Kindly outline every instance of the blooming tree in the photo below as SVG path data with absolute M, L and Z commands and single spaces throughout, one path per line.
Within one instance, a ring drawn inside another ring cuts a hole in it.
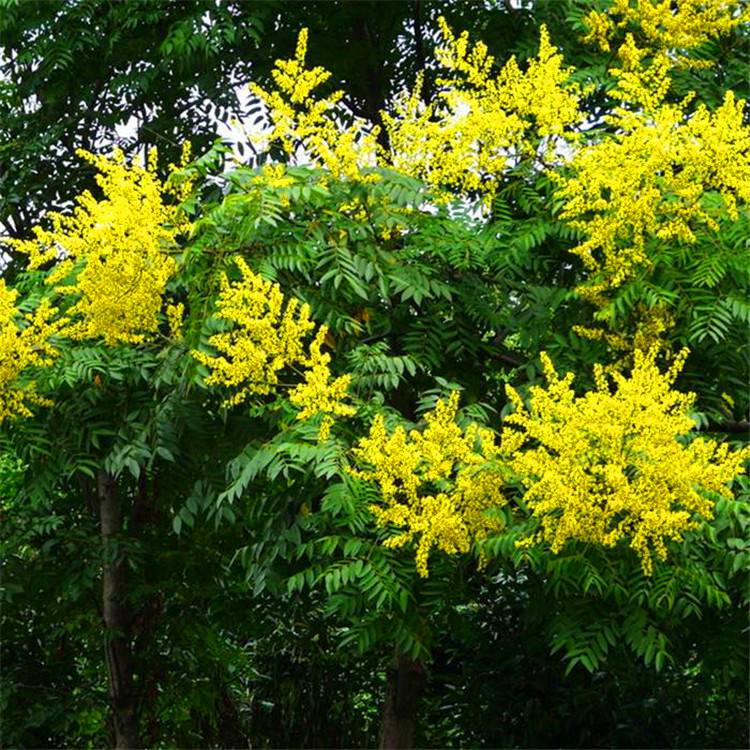
M 731 606 L 736 557 L 725 580 L 716 571 L 726 547 L 716 528 L 733 535 L 744 505 L 736 492 L 749 451 L 726 440 L 749 403 L 733 372 L 748 354 L 743 329 L 750 317 L 741 289 L 749 270 L 740 235 L 748 223 L 750 129 L 743 123 L 744 102 L 728 90 L 717 107 L 677 89 L 711 64 L 696 51 L 740 24 L 734 3 L 642 0 L 587 14 L 580 37 L 610 55 L 602 84 L 592 68 L 573 69 L 544 25 L 534 55 L 498 65 L 487 49 L 440 21 L 435 98 L 422 100 L 423 80 L 394 100 L 378 124 L 349 116 L 342 91 L 319 95 L 331 75 L 306 63 L 308 32 L 301 31 L 293 58 L 276 62 L 272 87 L 251 86 L 268 115 L 257 164 L 220 168 L 221 146 L 192 161 L 187 147 L 181 163 L 160 179 L 153 153 L 142 163 L 81 152 L 98 171 L 98 191 L 80 194 L 71 213 L 51 213 L 31 238 L 8 243 L 29 262 L 12 286 L 0 281 L 0 419 L 3 440 L 27 469 L 22 491 L 34 497 L 79 493 L 99 518 L 108 693 L 117 747 L 138 747 L 138 658 L 126 582 L 146 505 L 153 501 L 180 536 L 207 520 L 238 525 L 246 541 L 237 553 L 256 594 L 284 598 L 316 591 L 339 626 L 340 644 L 396 649 L 381 728 L 384 746 L 405 746 L 413 740 L 416 701 L 426 664 L 457 593 L 457 577 L 475 558 L 480 570 L 503 569 L 518 582 L 541 581 L 550 596 L 552 648 L 592 672 L 621 637 L 636 655 L 660 668 L 671 656 L 662 626 L 703 606 Z M 707 375 L 715 345 L 731 354 Z M 576 620 L 569 614 L 594 592 L 597 600 Z

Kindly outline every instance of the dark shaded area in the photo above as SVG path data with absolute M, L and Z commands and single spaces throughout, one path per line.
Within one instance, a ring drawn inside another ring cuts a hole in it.
M 227 570 L 206 536 L 196 529 L 189 543 L 194 552 L 192 564 L 185 556 L 184 541 L 174 540 L 170 549 L 140 557 L 138 569 L 129 573 L 135 603 L 132 623 L 141 734 L 145 746 L 202 747 L 372 747 L 378 745 L 388 659 L 378 648 L 364 656 L 338 648 L 338 637 L 315 598 L 297 596 L 282 600 L 248 591 L 241 578 Z M 743 639 L 744 610 L 739 608 L 692 622 L 692 631 L 675 634 L 696 646 L 683 663 L 659 673 L 634 661 L 631 653 L 615 650 L 605 668 L 590 675 L 580 668 L 565 677 L 563 660 L 550 654 L 541 612 L 506 578 L 483 583 L 481 573 L 469 581 L 470 602 L 451 611 L 443 639 L 435 645 L 434 662 L 428 666 L 415 734 L 416 747 L 737 748 L 746 746 L 748 721 L 745 680 L 721 644 Z M 102 667 L 100 620 L 95 608 L 98 542 L 93 519 L 81 514 L 68 529 L 35 541 L 35 558 L 9 556 L 4 578 L 14 591 L 4 606 L 2 690 L 3 746 L 32 748 L 101 745 L 114 739 L 106 736 L 106 682 Z M 32 513 L 4 511 L 4 523 L 28 532 Z M 241 527 L 226 528 L 226 547 L 243 543 Z M 222 599 L 213 598 L 217 575 L 222 577 Z M 165 534 L 160 521 L 147 534 Z

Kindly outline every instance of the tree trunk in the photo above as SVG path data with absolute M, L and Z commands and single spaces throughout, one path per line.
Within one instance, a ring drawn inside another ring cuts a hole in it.
M 128 619 L 124 603 L 125 587 L 125 571 L 122 551 L 118 546 L 118 537 L 122 530 L 122 511 L 115 480 L 110 474 L 100 469 L 97 476 L 97 484 L 103 553 L 102 588 L 102 610 L 105 629 L 105 654 L 108 682 L 108 697 L 117 750 L 139 748 L 131 648 L 128 632 Z
M 414 661 L 407 656 L 399 654 L 396 658 L 395 665 L 387 670 L 386 694 L 382 717 L 380 743 L 381 750 L 409 749 L 413 747 L 419 702 L 423 691 L 425 677 L 422 663 Z

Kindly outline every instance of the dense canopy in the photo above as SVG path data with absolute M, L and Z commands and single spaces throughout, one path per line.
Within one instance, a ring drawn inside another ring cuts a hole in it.
M 0 280 L 0 505 L 3 517 L 2 740 L 10 747 L 326 747 L 743 746 L 747 741 L 747 625 L 750 504 L 748 425 L 750 142 L 747 109 L 747 9 L 740 0 L 528 0 L 499 3 L 227 3 L 214 0 L 26 3 L 1 0 L 0 165 L 3 276 Z

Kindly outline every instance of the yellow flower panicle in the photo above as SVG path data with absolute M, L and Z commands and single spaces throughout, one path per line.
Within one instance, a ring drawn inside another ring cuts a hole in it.
M 609 51 L 613 40 L 620 29 L 635 29 L 642 47 L 655 51 L 668 51 L 686 61 L 686 53 L 714 38 L 725 34 L 742 22 L 746 14 L 739 0 L 653 0 L 613 0 L 606 11 L 592 11 L 583 19 L 589 31 L 583 38 L 583 42 L 596 43 L 603 51 Z M 694 65 L 699 61 L 688 61 Z
M 193 354 L 196 359 L 212 370 L 205 382 L 209 385 L 221 385 L 237 389 L 227 401 L 227 405 L 240 404 L 252 395 L 269 394 L 279 383 L 278 373 L 289 365 L 303 362 L 306 357 L 303 341 L 315 327 L 308 305 L 300 306 L 296 298 L 286 301 L 278 285 L 263 279 L 252 271 L 241 257 L 235 261 L 242 277 L 240 281 L 230 282 L 226 276 L 222 277 L 216 317 L 231 324 L 229 331 L 214 334 L 209 340 L 210 345 L 220 353 L 217 357 L 196 350 Z
M 295 179 L 287 173 L 286 165 L 282 164 L 265 164 L 258 175 L 253 178 L 253 184 L 274 189 L 282 189 L 290 187 L 295 184 Z
M 361 439 L 354 450 L 355 459 L 361 468 L 352 470 L 353 475 L 378 484 L 383 504 L 370 506 L 379 527 L 393 525 L 402 531 L 385 542 L 388 546 L 397 547 L 416 540 L 416 568 L 421 576 L 428 576 L 428 558 L 433 546 L 449 554 L 468 551 L 473 540 L 483 539 L 488 532 L 499 527 L 498 519 L 487 516 L 487 509 L 505 504 L 501 489 L 504 483 L 503 473 L 493 462 L 498 453 L 494 433 L 474 424 L 462 430 L 455 421 L 458 404 L 458 393 L 454 392 L 447 401 L 440 401 L 434 410 L 425 415 L 426 428 L 421 432 L 414 430 L 407 432 L 400 426 L 390 435 L 381 416 L 376 417 L 367 437 Z
M 573 326 L 573 331 L 584 339 L 605 342 L 610 350 L 621 357 L 605 368 L 606 372 L 618 372 L 627 367 L 632 367 L 634 352 L 639 351 L 655 351 L 669 358 L 671 354 L 671 348 L 664 335 L 675 327 L 675 317 L 665 304 L 657 304 L 650 307 L 639 303 L 633 310 L 632 325 L 626 329 L 617 325 L 617 329 L 608 322 L 609 330 L 605 327 Z
M 631 109 L 642 109 L 647 116 L 656 111 L 665 100 L 672 84 L 671 73 L 674 68 L 674 61 L 667 52 L 659 51 L 650 58 L 645 51 L 638 48 L 632 35 L 628 34 L 617 54 L 620 64 L 609 69 L 609 73 L 616 79 L 617 83 L 611 94 L 622 102 L 622 108 L 615 108 L 613 115 L 609 115 L 607 119 L 616 126 L 621 118 L 627 118 Z
M 60 332 L 63 322 L 57 315 L 57 310 L 46 300 L 42 300 L 33 312 L 23 315 L 16 308 L 17 292 L 8 288 L 0 278 L 0 422 L 17 417 L 31 416 L 30 406 L 48 403 L 35 392 L 34 382 L 19 383 L 19 379 L 28 369 L 49 366 L 53 361 L 57 353 L 49 338 Z
M 215 355 L 193 350 L 193 357 L 212 371 L 205 379 L 206 385 L 222 385 L 234 391 L 224 402 L 226 406 L 238 405 L 254 395 L 266 395 L 282 385 L 278 375 L 287 368 L 298 369 L 304 381 L 290 391 L 290 401 L 300 409 L 298 419 L 306 419 L 321 413 L 325 415 L 319 438 L 327 438 L 334 415 L 347 416 L 355 413 L 354 407 L 344 403 L 350 380 L 349 375 L 331 379 L 330 356 L 320 350 L 328 332 L 325 326 L 320 326 L 308 346 L 306 342 L 317 326 L 310 318 L 310 307 L 293 298 L 286 299 L 278 285 L 262 278 L 251 270 L 243 258 L 237 257 L 236 262 L 242 279 L 233 282 L 223 275 L 215 316 L 229 324 L 229 329 L 211 336 L 208 343 L 219 353 Z
M 582 93 L 578 85 L 568 83 L 570 69 L 564 67 L 562 56 L 550 43 L 546 28 L 542 28 L 539 53 L 523 72 L 513 58 L 493 77 L 494 60 L 482 43 L 470 47 L 467 33 L 455 37 L 443 18 L 439 21 L 444 41 L 435 55 L 447 74 L 437 81 L 442 90 L 436 100 L 426 104 L 421 99 L 421 78 L 412 93 L 401 96 L 392 113 L 382 112 L 391 146 L 387 154 L 377 146 L 378 128 L 358 120 L 344 128 L 339 117 L 343 92 L 337 91 L 326 97 L 316 98 L 315 91 L 331 77 L 322 67 L 306 68 L 307 30 L 301 30 L 294 59 L 277 61 L 272 74 L 277 89 L 270 91 L 252 83 L 250 88 L 268 108 L 272 126 L 264 141 L 281 144 L 289 156 L 302 154 L 330 170 L 335 177 L 356 180 L 375 179 L 374 174 L 363 175 L 362 169 L 380 164 L 421 178 L 439 188 L 468 192 L 479 191 L 489 199 L 497 189 L 501 174 L 511 160 L 537 152 L 543 142 L 551 150 L 555 138 L 571 136 L 569 129 L 583 119 L 577 103 Z
M 297 416 L 301 421 L 320 414 L 324 415 L 318 434 L 320 442 L 328 439 L 335 416 L 353 416 L 357 410 L 345 401 L 351 381 L 351 375 L 345 375 L 332 379 L 329 365 L 331 357 L 320 350 L 328 329 L 322 325 L 310 346 L 309 355 L 305 361 L 304 381 L 291 390 L 289 397 L 291 403 L 300 409 Z
M 358 119 L 346 128 L 341 123 L 339 109 L 344 95 L 342 91 L 336 91 L 326 97 L 316 98 L 316 90 L 328 80 L 331 74 L 319 66 L 309 69 L 306 65 L 308 30 L 302 29 L 299 35 L 294 59 L 276 61 L 272 74 L 277 89 L 269 91 L 254 83 L 250 84 L 250 89 L 267 107 L 272 125 L 263 138 L 267 145 L 279 142 L 289 156 L 302 154 L 316 164 L 327 168 L 335 177 L 353 180 L 372 180 L 374 175 L 363 175 L 362 169 L 376 165 L 378 128 Z
M 686 66 L 702 66 L 703 62 L 689 57 L 691 51 L 737 26 L 747 15 L 737 0 L 613 0 L 606 12 L 592 11 L 585 19 L 590 31 L 583 40 L 596 43 L 605 50 L 615 47 L 619 64 L 609 70 L 618 83 L 611 93 L 621 102 L 606 118 L 610 134 L 574 153 L 568 176 L 551 175 L 560 185 L 559 195 L 565 202 L 560 216 L 585 237 L 574 250 L 591 272 L 591 279 L 578 289 L 582 296 L 601 308 L 607 304 L 610 292 L 651 266 L 655 249 L 662 243 L 694 243 L 698 228 L 717 232 L 722 216 L 736 220 L 738 203 L 746 204 L 750 195 L 750 130 L 743 121 L 744 102 L 728 91 L 722 105 L 713 113 L 700 104 L 692 114 L 688 113 L 693 94 L 678 103 L 667 103 L 674 69 Z M 705 198 L 713 192 L 723 197 L 723 208 Z
M 180 302 L 175 304 L 171 303 L 166 306 L 166 316 L 170 337 L 176 340 L 182 339 L 182 329 L 184 320 L 185 312 L 184 304 Z
M 750 456 L 750 447 L 731 453 L 727 444 L 699 437 L 689 442 L 685 439 L 696 426 L 688 414 L 695 397 L 671 389 L 688 353 L 684 349 L 665 374 L 655 365 L 655 353 L 637 352 L 631 377 L 614 374 L 614 392 L 601 367 L 595 370 L 597 389 L 577 398 L 572 388 L 573 374 L 559 378 L 548 356 L 543 358 L 548 385 L 531 387 L 528 410 L 512 387 L 507 391 L 516 408 L 502 434 L 502 445 L 512 471 L 521 478 L 526 489 L 525 501 L 540 524 L 540 530 L 525 543 L 547 542 L 556 553 L 569 541 L 574 540 L 611 547 L 624 538 L 640 557 L 644 573 L 651 574 L 654 558 L 666 559 L 666 540 L 680 541 L 686 531 L 696 528 L 700 519 L 711 519 L 714 506 L 705 491 L 732 497 L 728 484 L 743 470 L 744 463 Z
M 601 141 L 581 149 L 572 157 L 570 175 L 559 179 L 559 195 L 565 202 L 560 216 L 586 238 L 571 251 L 580 256 L 591 273 L 591 280 L 578 290 L 583 296 L 600 306 L 606 305 L 608 293 L 650 266 L 655 243 L 694 243 L 699 227 L 715 232 L 723 215 L 736 220 L 739 205 L 746 205 L 750 199 L 750 128 L 743 123 L 744 102 L 728 91 L 722 105 L 713 113 L 701 105 L 688 117 L 685 103 L 660 105 L 650 112 L 618 110 L 611 120 L 617 131 Z M 723 205 L 709 204 L 703 198 L 710 193 L 721 195 Z
M 10 242 L 18 249 L 28 254 L 30 268 L 35 269 L 52 261 L 56 262 L 46 282 L 58 285 L 57 292 L 76 299 L 66 313 L 71 321 L 65 335 L 75 339 L 101 338 L 108 344 L 137 343 L 158 329 L 158 317 L 166 284 L 177 267 L 169 253 L 178 232 L 182 229 L 175 206 L 168 205 L 164 200 L 173 189 L 159 181 L 156 172 L 156 152 L 150 153 L 146 166 L 128 165 L 122 152 L 117 149 L 110 158 L 79 151 L 80 155 L 99 170 L 96 180 L 103 195 L 99 201 L 88 190 L 77 198 L 77 205 L 71 215 L 50 213 L 51 229 L 34 228 L 34 240 Z M 183 183 L 178 192 L 187 189 Z
M 556 137 L 571 136 L 568 129 L 582 120 L 578 104 L 582 91 L 578 85 L 568 83 L 570 69 L 564 67 L 562 56 L 550 42 L 546 28 L 542 26 L 539 52 L 523 73 L 513 57 L 497 75 L 493 75 L 494 60 L 482 42 L 470 46 L 467 32 L 456 37 L 442 17 L 439 24 L 444 43 L 436 51 L 436 58 L 447 73 L 436 82 L 441 89 L 434 102 L 422 102 L 420 78 L 413 91 L 397 100 L 393 113 L 382 113 L 391 146 L 390 161 L 396 170 L 416 176 L 437 187 L 466 192 L 480 191 L 488 201 L 495 194 L 506 166 L 522 156 L 534 155 L 544 141 L 550 149 Z
M 192 156 L 192 142 L 185 140 L 182 145 L 180 159 L 177 164 L 170 163 L 168 167 L 169 177 L 165 186 L 165 193 L 169 194 L 178 204 L 187 200 L 190 196 L 197 178 L 183 169 L 190 163 Z M 191 226 L 184 216 L 177 216 L 177 221 L 182 231 L 189 231 Z M 155 164 L 156 151 L 152 149 L 153 158 L 151 163 Z

